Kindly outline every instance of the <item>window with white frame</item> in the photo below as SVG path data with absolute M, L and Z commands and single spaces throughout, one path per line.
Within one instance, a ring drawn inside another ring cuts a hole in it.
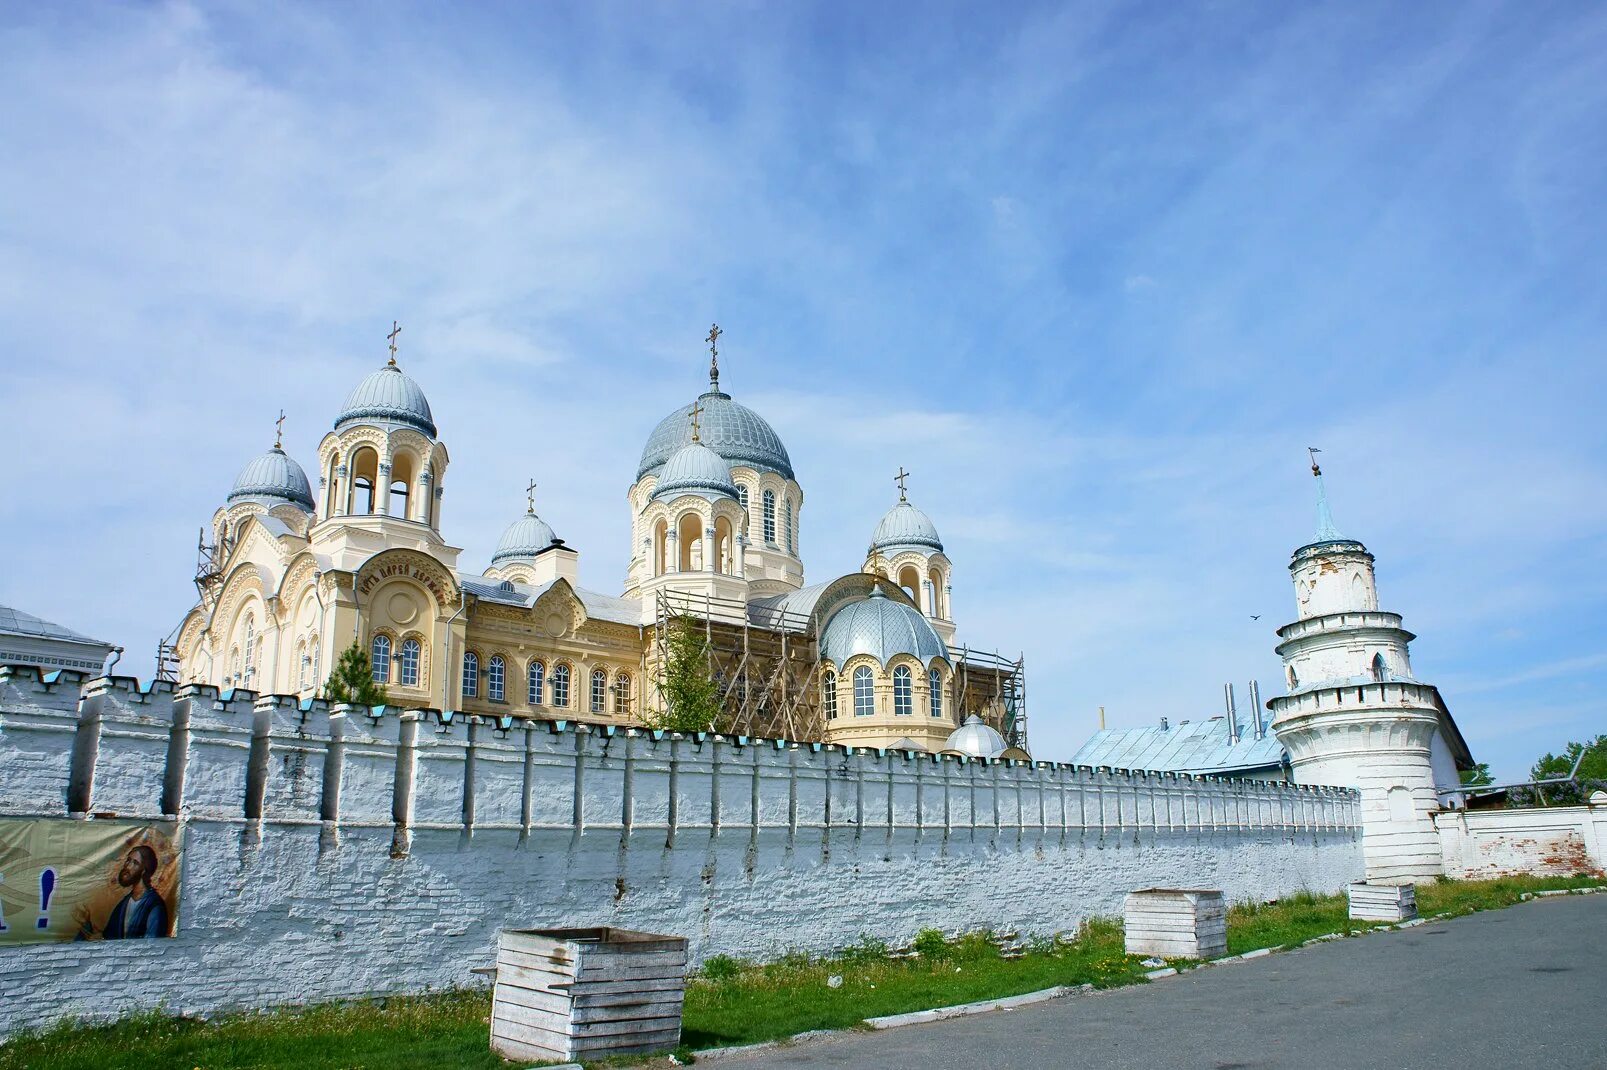
M 420 677 L 421 645 L 418 639 L 410 638 L 403 642 L 400 653 L 399 684 L 405 687 L 419 687 Z
M 551 705 L 558 708 L 567 708 L 569 703 L 570 669 L 567 664 L 560 664 L 552 670 L 551 685 Z
M 463 659 L 462 686 L 462 693 L 464 697 L 469 698 L 477 697 L 479 688 L 479 662 L 477 654 L 471 651 L 465 653 Z
M 929 674 L 930 712 L 932 717 L 940 719 L 943 715 L 943 687 L 941 675 L 938 670 L 933 669 Z
M 790 553 L 795 551 L 794 535 L 793 506 L 790 497 L 784 500 L 784 510 L 783 523 L 786 549 Z
M 529 664 L 527 670 L 527 703 L 534 706 L 542 704 L 545 685 L 545 664 L 539 660 L 532 660 Z
M 749 518 L 749 490 L 746 484 L 738 483 L 739 502 L 743 513 L 742 534 L 747 535 L 750 529 Z
M 632 707 L 632 678 L 630 674 L 625 672 L 619 672 L 616 677 L 614 688 L 615 700 L 615 713 L 623 716 L 630 714 Z
M 590 712 L 597 714 L 602 714 L 606 712 L 607 683 L 607 673 L 601 669 L 595 669 L 591 675 L 590 692 Z
M 910 669 L 906 666 L 900 665 L 895 668 L 893 676 L 894 704 L 895 715 L 902 716 L 908 716 L 913 714 L 913 677 Z
M 497 702 L 505 701 L 505 662 L 502 656 L 494 655 L 489 660 L 487 667 L 487 696 L 489 700 Z
M 774 493 L 768 489 L 763 492 L 762 499 L 762 530 L 765 543 L 774 545 L 776 540 L 776 520 L 775 497 Z
M 838 715 L 837 678 L 835 673 L 829 670 L 825 673 L 822 685 L 823 691 L 823 705 L 826 720 L 836 719 Z
M 855 670 L 853 675 L 854 713 L 856 717 L 868 717 L 874 715 L 874 682 L 872 670 L 867 666 L 861 666 Z
M 389 637 L 383 634 L 374 635 L 371 645 L 371 675 L 374 682 L 382 684 L 388 683 L 390 677 L 391 641 Z

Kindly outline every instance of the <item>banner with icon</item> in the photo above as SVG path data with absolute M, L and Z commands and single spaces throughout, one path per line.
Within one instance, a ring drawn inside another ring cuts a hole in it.
M 0 945 L 40 942 L 171 937 L 175 930 L 179 897 L 179 825 L 175 822 L 0 817 Z

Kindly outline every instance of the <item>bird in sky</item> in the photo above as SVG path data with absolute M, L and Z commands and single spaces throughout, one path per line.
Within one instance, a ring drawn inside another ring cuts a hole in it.
M 1251 619 L 1254 621 L 1260 619 L 1260 615 L 1251 615 Z

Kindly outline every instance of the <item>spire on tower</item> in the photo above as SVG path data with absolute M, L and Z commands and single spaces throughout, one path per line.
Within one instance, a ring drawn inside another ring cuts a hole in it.
M 1318 519 L 1317 542 L 1335 541 L 1343 538 L 1335 525 L 1327 498 L 1321 470 L 1315 456 L 1321 449 L 1308 447 L 1308 452 L 1310 456 L 1312 473 L 1317 483 L 1317 515 Z

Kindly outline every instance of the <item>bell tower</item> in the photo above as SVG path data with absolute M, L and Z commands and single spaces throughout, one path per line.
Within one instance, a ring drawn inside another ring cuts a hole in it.
M 1270 700 L 1274 731 L 1290 755 L 1294 779 L 1299 783 L 1349 786 L 1360 790 L 1367 878 L 1373 882 L 1409 881 L 1441 875 L 1443 869 L 1440 842 L 1432 817 L 1440 808 L 1431 756 L 1439 728 L 1442 705 L 1437 690 L 1413 677 L 1407 648 L 1414 636 L 1403 628 L 1401 616 L 1378 608 L 1373 556 L 1361 542 L 1342 536 L 1334 525 L 1319 467 L 1313 455 L 1311 470 L 1317 483 L 1318 519 L 1316 539 L 1294 551 L 1289 567 L 1296 594 L 1298 620 L 1280 629 L 1277 651 L 1284 661 L 1288 694 Z

